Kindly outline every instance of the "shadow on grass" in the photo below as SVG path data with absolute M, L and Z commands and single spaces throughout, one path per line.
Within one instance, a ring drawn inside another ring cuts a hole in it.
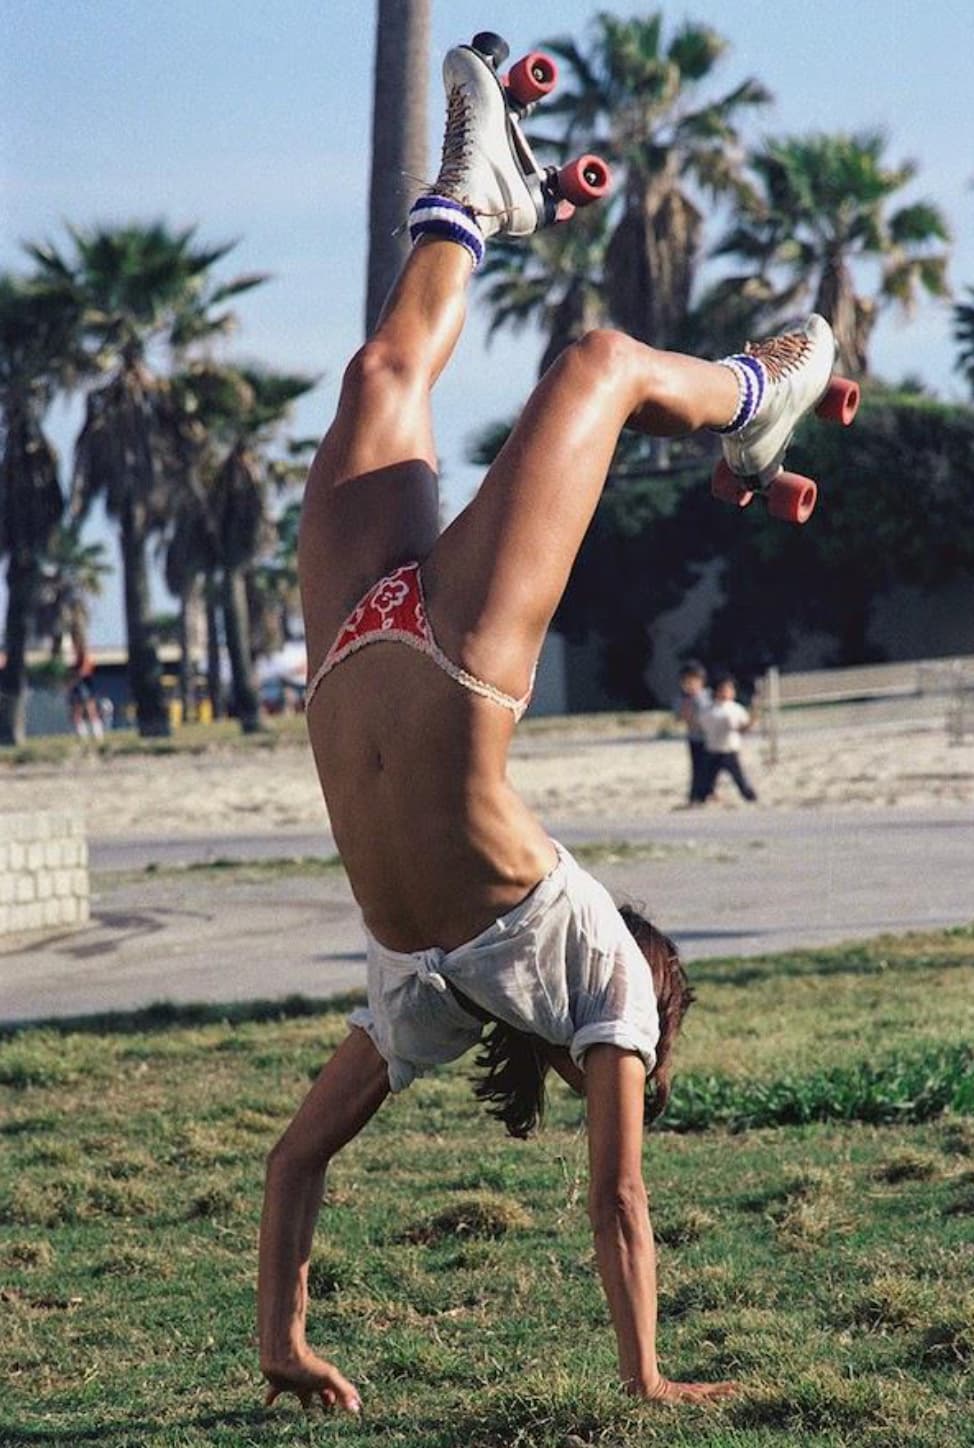
M 148 1034 L 186 1027 L 225 1023 L 235 1025 L 347 1013 L 365 1002 L 365 992 L 356 991 L 325 998 L 312 998 L 297 994 L 281 998 L 221 1003 L 177 1003 L 162 1001 L 131 1011 L 112 1011 L 72 1017 L 41 1018 L 11 1022 L 0 1022 L 0 1041 L 33 1030 L 55 1031 L 61 1034 Z
M 725 940 L 749 939 L 760 933 L 752 929 L 717 929 L 688 927 L 683 929 L 670 932 L 678 944 L 683 941 L 710 940 Z
M 689 968 L 693 983 L 743 985 L 775 980 L 852 975 L 870 976 L 925 969 L 969 968 L 974 960 L 974 949 L 969 953 L 949 953 L 918 949 L 916 956 L 905 955 L 900 948 L 885 953 L 881 944 L 839 946 L 807 951 L 796 950 L 745 959 L 727 957 L 692 963 Z
M 96 1443 L 108 1445 L 118 1442 L 129 1444 L 135 1439 L 168 1432 L 194 1429 L 202 1432 L 236 1428 L 258 1430 L 267 1426 L 268 1412 L 262 1407 L 256 1405 L 253 1409 L 222 1413 L 211 1413 L 172 1422 L 155 1421 L 145 1418 L 87 1427 L 31 1426 L 0 1424 L 0 1442 L 7 1448 L 29 1444 L 58 1444 L 61 1448 L 78 1443 Z

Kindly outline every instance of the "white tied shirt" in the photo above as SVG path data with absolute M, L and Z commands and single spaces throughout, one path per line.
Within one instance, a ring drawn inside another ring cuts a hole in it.
M 447 952 L 436 948 L 410 953 L 393 952 L 367 933 L 368 1006 L 352 1012 L 348 1024 L 364 1029 L 388 1064 L 390 1088 L 397 1093 L 434 1066 L 456 1059 L 479 1042 L 485 1024 L 463 1007 L 449 987 L 450 983 L 491 1019 L 502 1021 L 516 1030 L 568 1049 L 575 1063 L 584 1070 L 584 1054 L 595 1044 L 610 1044 L 639 1053 L 649 1074 L 653 1069 L 660 1025 L 650 967 L 607 891 L 558 844 L 558 863 L 528 897 L 469 943 Z
M 750 715 L 747 709 L 735 700 L 726 700 L 715 703 L 699 717 L 706 746 L 711 753 L 720 754 L 738 752 L 741 744 L 741 732 L 750 722 Z

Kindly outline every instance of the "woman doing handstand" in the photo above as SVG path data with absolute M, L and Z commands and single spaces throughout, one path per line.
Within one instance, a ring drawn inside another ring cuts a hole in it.
M 439 536 L 435 447 L 428 400 L 462 330 L 468 281 L 491 234 L 528 235 L 542 220 L 512 147 L 503 93 L 491 65 L 471 47 L 450 51 L 444 66 L 448 111 L 443 162 L 434 193 L 419 199 L 409 215 L 414 246 L 374 333 L 345 371 L 338 411 L 310 470 L 298 549 L 311 678 L 306 720 L 331 823 L 367 931 L 368 999 L 268 1159 L 259 1261 L 259 1348 L 270 1401 L 285 1390 L 358 1412 L 356 1388 L 306 1342 L 307 1270 L 327 1165 L 395 1090 L 479 1043 L 487 1022 L 486 1078 L 477 1089 L 518 1136 L 536 1121 L 549 1065 L 585 1094 L 589 1145 L 589 1209 L 598 1264 L 617 1338 L 620 1375 L 629 1392 L 649 1399 L 698 1400 L 730 1392 L 733 1384 L 676 1384 L 664 1378 L 657 1360 L 654 1250 L 642 1172 L 645 1087 L 651 1081 L 653 1114 L 666 1102 L 671 1045 L 690 995 L 672 944 L 636 915 L 620 913 L 605 890 L 550 838 L 506 780 L 508 745 L 530 695 L 538 652 L 598 500 L 622 428 L 668 437 L 704 427 L 723 431 L 739 472 L 758 472 L 826 387 L 835 355 L 831 333 L 822 319 L 719 364 L 657 351 L 613 331 L 594 331 L 567 349 L 545 374 L 474 499 Z

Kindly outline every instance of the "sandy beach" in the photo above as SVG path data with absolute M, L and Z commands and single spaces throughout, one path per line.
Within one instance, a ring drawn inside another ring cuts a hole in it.
M 0 771 L 0 806 L 6 810 L 81 808 L 89 838 L 254 834 L 292 828 L 319 829 L 327 822 L 309 749 L 297 741 L 269 750 L 246 751 L 220 747 L 201 753 L 120 756 L 107 760 L 81 750 L 63 763 L 9 767 Z M 718 798 L 707 810 L 938 805 L 950 810 L 974 804 L 974 734 L 960 744 L 949 743 L 942 719 L 928 723 L 872 722 L 846 714 L 843 721 L 790 726 L 781 736 L 778 763 L 771 765 L 767 739 L 757 732 L 744 739 L 743 759 L 760 796 L 758 806 L 744 805 L 728 779 L 721 782 Z M 540 721 L 517 736 L 510 768 L 512 782 L 531 806 L 550 824 L 645 821 L 683 807 L 688 757 L 681 737 L 658 738 L 659 716 L 631 716 L 623 720 Z

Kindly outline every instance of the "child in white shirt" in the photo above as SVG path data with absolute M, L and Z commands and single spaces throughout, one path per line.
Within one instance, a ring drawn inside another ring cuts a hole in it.
M 748 710 L 736 700 L 736 683 L 732 676 L 722 676 L 715 681 L 712 707 L 701 713 L 699 720 L 708 753 L 709 777 L 707 794 L 712 793 L 721 772 L 725 771 L 730 775 L 744 799 L 755 802 L 757 795 L 743 769 L 740 758 L 741 735 L 752 727 L 752 718 Z

